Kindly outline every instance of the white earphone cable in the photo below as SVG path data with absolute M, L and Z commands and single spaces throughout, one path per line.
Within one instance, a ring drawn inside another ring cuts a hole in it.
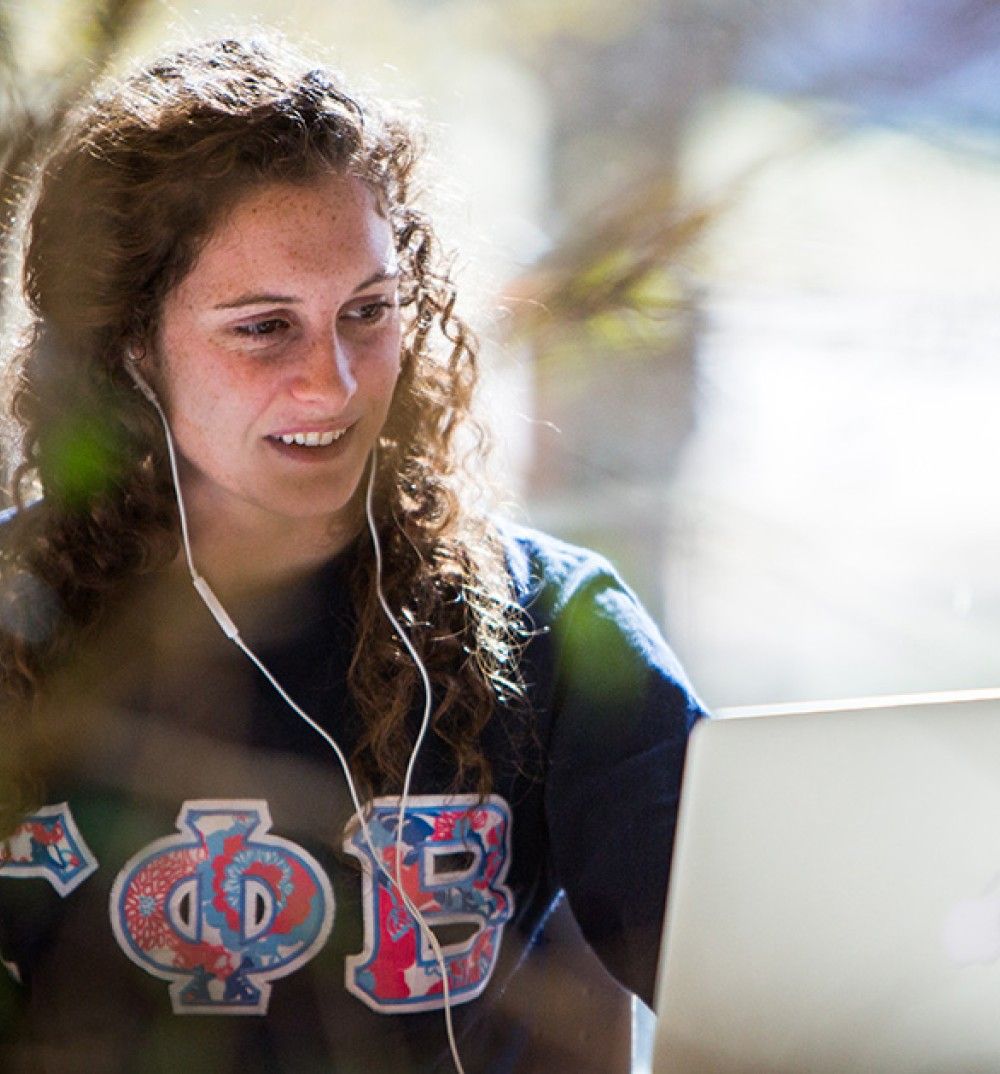
M 261 660 L 244 642 L 237 627 L 207 582 L 195 568 L 173 437 L 167 416 L 156 394 L 135 366 L 136 359 L 131 353 L 127 356 L 126 368 L 137 387 L 154 408 L 162 424 L 179 515 L 182 541 L 186 562 L 194 587 L 224 633 L 255 666 L 285 702 L 334 752 L 344 774 L 355 813 L 374 863 L 395 890 L 432 949 L 441 974 L 444 1012 L 448 1041 L 457 1074 L 465 1074 L 458 1051 L 451 1010 L 451 995 L 446 961 L 438 939 L 420 911 L 405 890 L 402 880 L 403 828 L 412 778 L 418 754 L 429 728 L 432 714 L 432 689 L 427 671 L 410 639 L 391 610 L 382 589 L 382 552 L 373 514 L 373 493 L 377 464 L 377 449 L 372 450 L 365 500 L 366 514 L 376 562 L 376 589 L 380 606 L 419 672 L 424 692 L 424 704 L 421 722 L 407 766 L 398 810 L 395 850 L 395 876 L 391 875 L 378 854 L 345 756 L 334 738 L 294 701 Z

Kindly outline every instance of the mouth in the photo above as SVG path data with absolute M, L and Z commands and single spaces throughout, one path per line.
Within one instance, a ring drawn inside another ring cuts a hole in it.
M 349 438 L 354 426 L 352 425 L 341 429 L 320 431 L 316 430 L 297 430 L 279 434 L 270 434 L 265 437 L 266 442 L 287 457 L 300 459 L 313 458 L 326 458 L 338 452 Z
M 322 432 L 313 431 L 305 432 L 296 432 L 269 436 L 268 439 L 287 445 L 293 445 L 311 448 L 326 447 L 340 439 L 349 431 L 345 428 L 338 430 L 330 430 Z

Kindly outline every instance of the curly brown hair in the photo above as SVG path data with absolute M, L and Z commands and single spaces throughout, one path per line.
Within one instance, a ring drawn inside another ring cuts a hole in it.
M 381 582 L 389 603 L 400 612 L 429 671 L 434 693 L 434 729 L 453 752 L 458 783 L 489 791 L 492 776 L 479 739 L 498 702 L 522 698 L 516 659 L 521 627 L 496 532 L 465 498 L 467 464 L 483 447 L 484 435 L 468 414 L 477 374 L 476 339 L 455 312 L 455 289 L 428 218 L 414 206 L 414 169 L 421 153 L 409 124 L 349 94 L 331 71 L 307 65 L 282 42 L 226 39 L 181 50 L 95 93 L 72 114 L 40 169 L 26 209 L 23 294 L 33 324 L 14 357 L 10 413 L 20 437 L 11 493 L 19 512 L 7 526 L 1 558 L 6 603 L 37 601 L 40 588 L 61 610 L 55 629 L 0 631 L 0 751 L 5 757 L 0 829 L 37 801 L 26 732 L 52 674 L 127 595 L 129 581 L 167 566 L 179 553 L 179 526 L 161 430 L 154 413 L 129 380 L 122 361 L 128 347 L 151 347 L 163 299 L 189 271 L 223 212 L 261 183 L 310 181 L 329 173 L 355 176 L 370 186 L 394 234 L 400 267 L 403 338 L 400 377 L 379 445 L 374 504 L 386 562 Z M 378 606 L 373 555 L 361 541 L 351 584 L 359 637 L 348 680 L 366 729 L 350 760 L 368 794 L 399 787 L 412 744 L 406 720 L 419 686 L 417 674 Z M 41 494 L 42 507 L 24 508 Z

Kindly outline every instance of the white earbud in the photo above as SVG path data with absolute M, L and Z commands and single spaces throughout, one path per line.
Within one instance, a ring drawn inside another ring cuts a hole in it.
M 155 407 L 159 407 L 158 401 L 151 386 L 139 370 L 139 359 L 130 348 L 126 352 L 125 368 L 138 389 Z

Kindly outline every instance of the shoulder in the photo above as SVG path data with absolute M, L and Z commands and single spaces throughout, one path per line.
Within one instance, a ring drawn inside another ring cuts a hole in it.
M 595 552 L 507 520 L 497 519 L 495 523 L 503 545 L 515 598 L 537 631 L 551 635 L 560 655 L 560 665 L 581 675 L 589 675 L 595 661 L 603 665 L 615 663 L 622 673 L 652 672 L 680 687 L 692 712 L 702 711 L 678 659 L 641 603 L 608 559 Z
M 569 543 L 537 530 L 503 519 L 494 519 L 503 548 L 516 600 L 529 611 L 541 602 L 550 614 L 559 615 L 573 598 L 595 582 L 623 585 L 615 570 L 605 558 L 590 550 Z
M 43 501 L 36 501 L 21 510 L 13 507 L 0 511 L 0 634 L 16 636 L 30 645 L 40 644 L 50 637 L 57 619 L 64 614 L 60 598 L 32 564 L 30 555 L 33 540 L 45 525 Z
M 0 556 L 9 557 L 24 547 L 31 535 L 35 535 L 44 528 L 46 515 L 46 505 L 44 500 L 38 499 L 20 509 L 15 506 L 11 506 L 0 511 Z
M 19 509 L 16 504 L 0 510 L 0 535 L 9 534 L 16 525 L 39 519 L 46 510 L 46 500 L 39 498 Z
M 16 537 L 18 530 L 24 523 L 27 517 L 39 509 L 34 504 L 20 511 L 16 506 L 11 506 L 0 511 L 0 555 L 6 556 L 14 549 Z

